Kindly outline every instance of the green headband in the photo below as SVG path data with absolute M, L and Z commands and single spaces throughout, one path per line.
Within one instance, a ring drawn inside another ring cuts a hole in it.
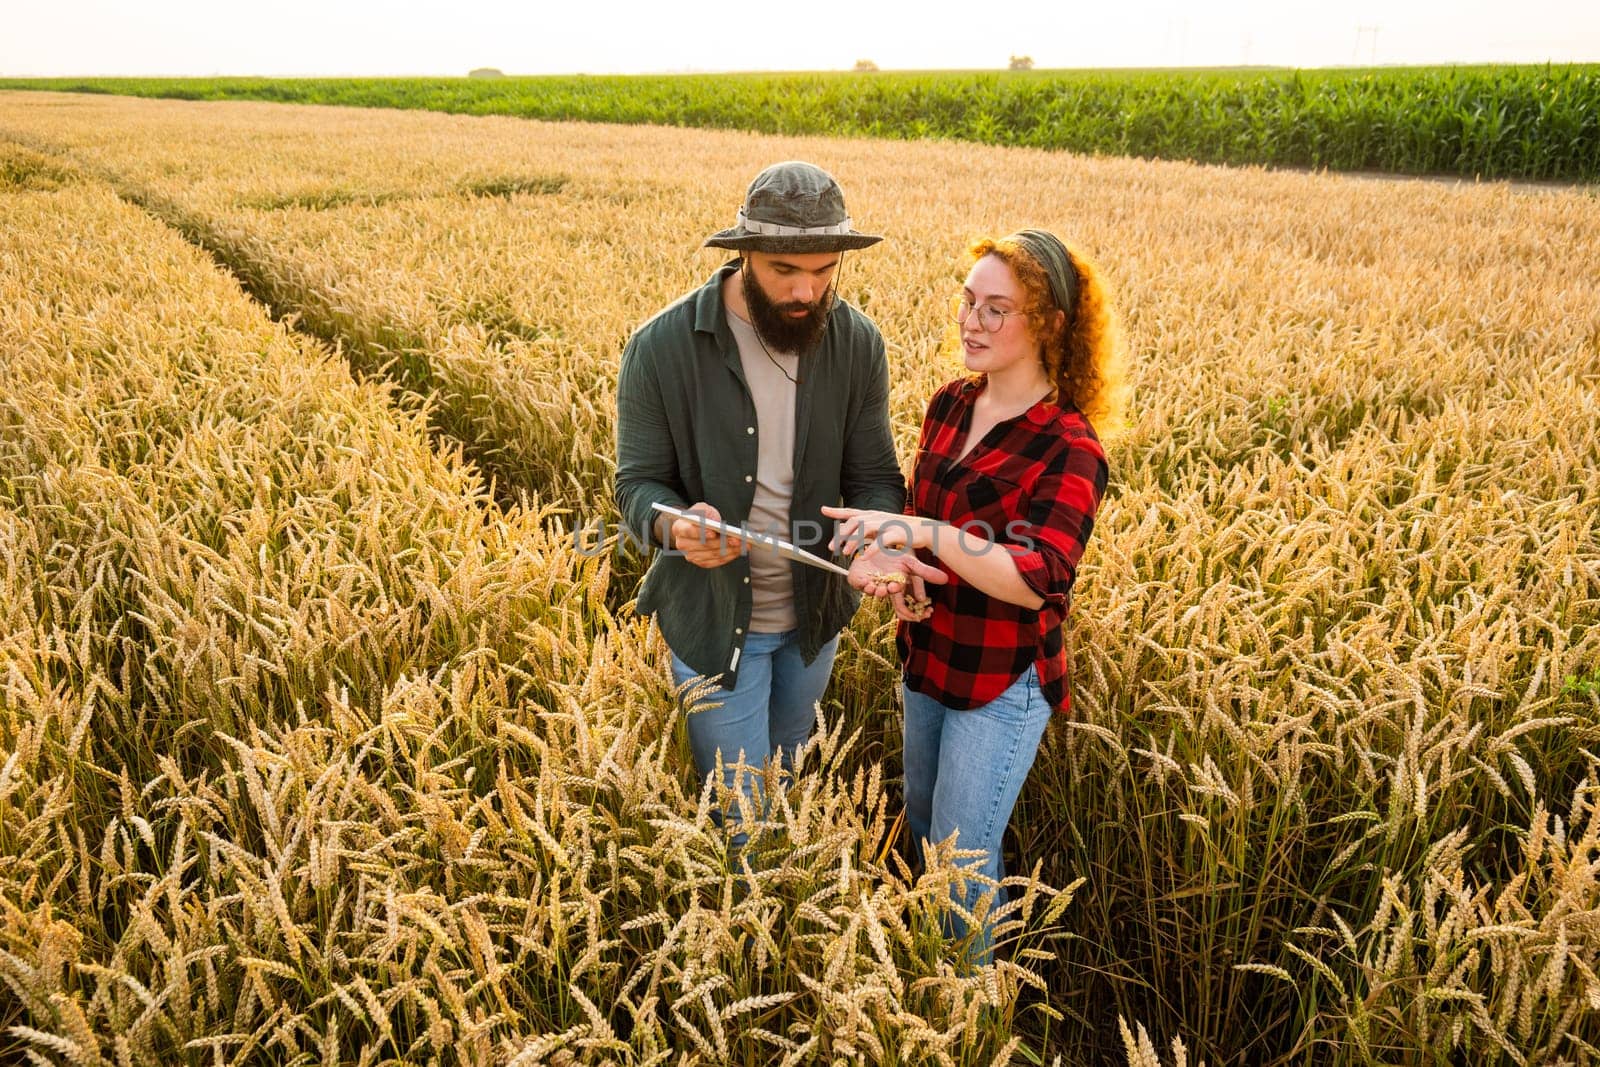
M 1078 287 L 1078 276 L 1070 253 L 1062 241 L 1047 231 L 1036 229 L 1026 229 L 1011 235 L 1008 239 L 1015 242 L 1045 270 L 1052 295 L 1058 307 L 1066 313 L 1069 325 L 1075 316 Z

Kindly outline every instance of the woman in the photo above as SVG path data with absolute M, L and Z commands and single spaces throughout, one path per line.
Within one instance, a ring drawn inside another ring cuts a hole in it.
M 958 846 L 987 852 L 978 872 L 997 882 L 1002 878 L 1001 839 L 1052 712 L 1068 711 L 1068 667 L 1062 632 L 1074 579 L 1108 476 L 1099 435 L 1120 423 L 1124 385 L 1114 317 L 1096 269 L 1047 231 L 1026 230 L 971 246 L 972 265 L 953 307 L 968 376 L 949 382 L 932 397 L 922 426 L 906 515 L 841 508 L 822 509 L 840 522 L 835 544 L 864 549 L 851 568 L 851 584 L 894 603 L 904 682 L 904 755 L 907 821 L 918 847 L 959 833 Z M 993 951 L 987 924 L 971 945 L 974 960 L 987 963 Z M 984 887 L 968 879 L 959 902 L 971 911 Z

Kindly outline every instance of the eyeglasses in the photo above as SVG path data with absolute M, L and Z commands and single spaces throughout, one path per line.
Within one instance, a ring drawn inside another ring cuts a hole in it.
M 989 304 L 974 305 L 965 295 L 952 296 L 951 309 L 954 320 L 959 324 L 964 324 L 973 311 L 977 312 L 979 325 L 984 332 L 994 333 L 1003 328 L 1008 317 L 1024 313 L 1017 310 L 1006 311 Z

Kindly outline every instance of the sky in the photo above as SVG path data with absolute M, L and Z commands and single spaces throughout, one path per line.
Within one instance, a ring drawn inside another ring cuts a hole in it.
M 1409 64 L 1501 62 L 1600 62 L 1600 0 L 1350 0 L 1310 3 L 1287 0 L 1119 0 L 1091 5 L 1064 0 L 1007 0 L 999 4 L 960 0 L 816 0 L 782 4 L 764 0 L 560 0 L 457 0 L 451 4 L 410 0 L 287 0 L 246 7 L 213 0 L 0 0 L 0 76 L 95 75 L 459 75 L 486 65 L 513 74 L 846 69 L 867 58 L 883 69 L 998 69 L 1014 55 L 1028 55 L 1040 69 L 1068 67 Z

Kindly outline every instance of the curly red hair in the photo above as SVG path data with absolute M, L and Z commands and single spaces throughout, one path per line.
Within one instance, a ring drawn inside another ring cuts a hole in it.
M 1097 266 L 1076 250 L 1068 248 L 1075 278 L 1073 307 L 1058 309 L 1066 312 L 1064 325 L 1056 316 L 1057 307 L 1045 269 L 1015 238 L 984 239 L 974 242 L 968 249 L 971 264 L 991 254 L 1006 263 L 1022 288 L 1030 332 L 1039 340 L 1044 367 L 1055 388 L 1055 400 L 1075 406 L 1102 437 L 1124 427 L 1127 395 L 1126 361 L 1120 324 Z

